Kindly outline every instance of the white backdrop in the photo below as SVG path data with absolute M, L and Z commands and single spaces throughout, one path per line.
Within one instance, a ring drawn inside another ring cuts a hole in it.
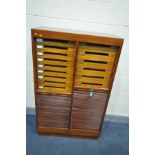
M 34 107 L 33 79 L 32 63 L 31 44 L 31 28 L 42 26 L 46 26 L 53 27 L 70 29 L 91 31 L 95 32 L 110 33 L 117 35 L 125 39 L 120 60 L 117 71 L 109 104 L 107 112 L 109 114 L 117 115 L 128 116 L 129 92 L 128 79 L 129 81 L 128 62 L 129 64 L 128 58 L 129 42 L 128 37 L 129 33 L 128 14 L 128 0 L 27 0 L 27 6 L 26 10 L 27 10 L 26 16 L 27 20 L 27 30 L 26 35 L 27 47 L 26 51 L 27 59 L 27 63 L 26 67 L 27 75 L 27 107 Z

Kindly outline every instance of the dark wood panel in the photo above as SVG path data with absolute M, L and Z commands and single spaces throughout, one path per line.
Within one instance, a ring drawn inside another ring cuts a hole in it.
M 71 121 L 71 128 L 76 129 L 85 129 L 94 130 L 98 130 L 100 129 L 100 125 L 102 122 L 103 111 L 105 110 L 106 106 L 106 102 L 108 95 L 109 94 L 104 93 L 94 92 L 93 96 L 88 96 L 88 92 L 79 91 L 75 91 L 74 94 L 72 110 Z
M 70 107 L 71 99 L 70 97 L 64 96 L 57 96 L 43 95 L 37 95 L 37 106 L 44 106 L 59 107 L 63 107 L 68 108 Z
M 38 111 L 38 125 L 44 126 L 55 127 L 66 128 L 68 127 L 69 119 L 69 115 L 61 114 L 60 112 L 59 114 L 53 113 L 55 114 L 48 112 L 46 112 Z
M 57 107 L 51 106 L 53 107 L 49 106 L 40 105 L 39 107 L 38 105 L 38 111 L 42 111 L 49 112 L 54 114 L 55 113 L 59 113 L 66 114 L 67 113 L 68 114 L 70 110 L 69 108 Z
M 38 131 L 40 134 L 44 133 L 48 134 L 52 134 L 63 135 L 69 137 L 74 137 L 78 138 L 76 137 L 83 138 L 81 137 L 94 138 L 98 138 L 99 134 L 99 131 L 87 130 L 71 129 L 67 130 L 69 129 L 63 128 L 56 128 L 52 127 L 38 126 Z
M 55 127 L 64 128 L 68 128 L 69 122 L 69 116 L 70 108 L 69 110 L 71 100 L 70 97 L 60 96 L 55 96 L 41 95 L 37 95 L 37 115 L 38 125 L 48 127 Z

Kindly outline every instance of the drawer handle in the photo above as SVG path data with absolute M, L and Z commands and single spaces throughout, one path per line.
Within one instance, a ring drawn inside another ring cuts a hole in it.
M 39 89 L 43 89 L 45 87 L 43 86 L 39 86 Z
M 43 68 L 43 65 L 42 64 L 38 64 L 38 68 Z
M 43 45 L 37 45 L 36 48 L 39 49 L 43 49 Z
M 42 76 L 38 76 L 39 79 L 42 79 L 44 77 Z
M 43 52 L 37 52 L 37 55 L 43 55 Z
M 43 60 L 43 58 L 38 58 L 37 61 L 42 62 Z
M 36 38 L 36 42 L 40 42 L 39 43 L 43 42 L 43 39 L 41 38 Z
M 43 73 L 43 70 L 38 70 L 38 73 Z

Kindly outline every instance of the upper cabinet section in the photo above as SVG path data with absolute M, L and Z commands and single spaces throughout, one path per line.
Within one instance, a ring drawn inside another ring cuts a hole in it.
M 70 95 L 73 93 L 73 89 L 87 89 L 93 91 L 99 90 L 100 91 L 110 91 L 112 87 L 113 80 L 116 70 L 116 68 L 122 45 L 123 45 L 123 39 L 113 35 L 95 34 L 81 32 L 56 29 L 48 29 L 38 28 L 36 29 L 32 29 L 32 44 L 34 65 L 34 69 L 35 91 L 38 93 L 42 93 L 59 94 Z
M 117 47 L 111 46 L 100 45 L 87 43 L 80 43 L 80 45 L 78 49 L 78 59 L 76 67 L 76 78 L 75 87 L 78 88 L 84 88 L 95 89 L 108 90 L 113 72 L 113 67 L 114 65 L 117 52 Z

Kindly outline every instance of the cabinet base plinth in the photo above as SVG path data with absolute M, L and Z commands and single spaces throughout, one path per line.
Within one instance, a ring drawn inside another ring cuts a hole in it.
M 38 133 L 41 134 L 47 134 L 56 135 L 70 137 L 85 138 L 90 138 L 97 139 L 99 136 L 99 131 L 87 130 L 75 129 L 59 128 L 48 127 L 42 126 L 38 126 Z

